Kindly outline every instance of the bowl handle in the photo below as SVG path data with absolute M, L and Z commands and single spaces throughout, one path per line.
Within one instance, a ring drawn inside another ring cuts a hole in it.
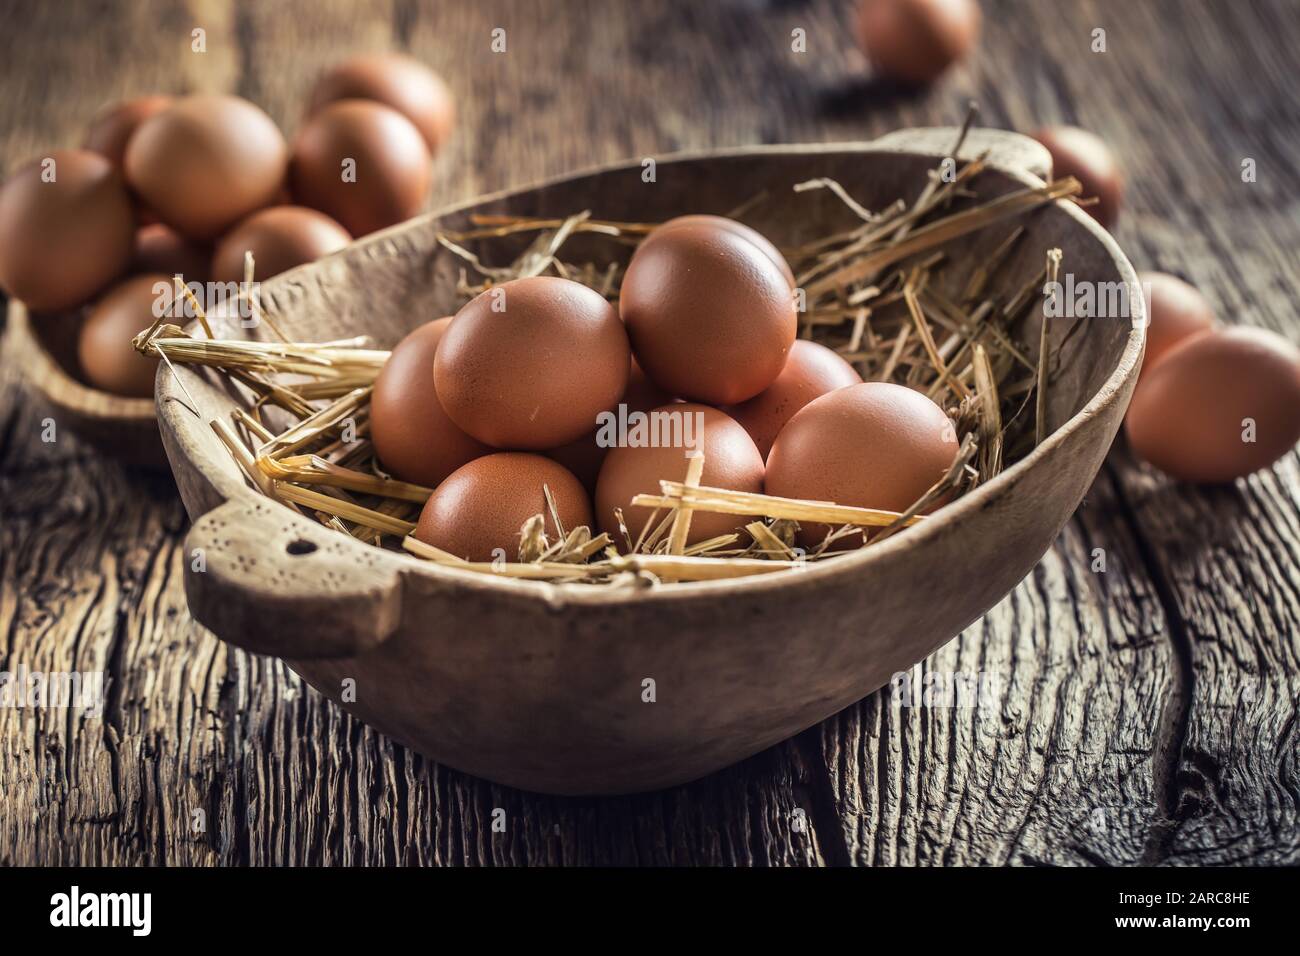
M 989 162 L 993 165 L 1021 171 L 1045 181 L 1050 178 L 1052 170 L 1052 158 L 1046 147 L 1033 138 L 1016 132 L 972 126 L 968 131 L 959 153 L 961 159 L 970 159 L 987 152 Z M 918 127 L 899 130 L 885 135 L 874 141 L 873 146 L 890 150 L 928 154 L 940 157 L 949 155 L 959 133 L 958 127 Z
M 286 517 L 283 510 L 250 496 L 230 500 L 197 519 L 186 539 L 185 591 L 192 616 L 224 640 L 252 652 L 294 659 L 355 656 L 379 645 L 397 629 L 401 614 L 401 581 L 391 562 L 377 560 L 383 554 L 367 554 L 371 549 L 296 515 Z

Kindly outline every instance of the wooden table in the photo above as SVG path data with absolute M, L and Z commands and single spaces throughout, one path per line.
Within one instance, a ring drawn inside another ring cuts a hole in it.
M 107 671 L 109 692 L 102 720 L 58 710 L 0 709 L 0 863 L 159 864 L 607 863 L 792 864 L 1208 864 L 1300 862 L 1300 455 L 1230 488 L 1196 488 L 1170 483 L 1116 448 L 1083 506 L 1033 573 L 995 609 L 923 665 L 924 672 L 992 674 L 998 697 L 986 709 L 898 708 L 881 692 L 793 739 L 720 774 L 671 791 L 620 799 L 563 799 L 526 794 L 474 779 L 402 750 L 311 693 L 280 663 L 230 650 L 189 619 L 181 583 L 186 516 L 168 479 L 125 470 L 65 436 L 52 445 L 40 441 L 41 415 L 6 359 L 0 401 L 0 669 Z M 1300 11 L 1295 2 L 991 2 L 978 53 L 930 92 L 910 97 L 866 82 L 846 2 L 384 2 L 235 3 L 219 0 L 57 4 L 0 2 L 0 160 L 6 169 L 43 149 L 77 143 L 90 113 L 107 99 L 153 91 L 232 90 L 255 100 L 292 131 L 315 72 L 351 50 L 394 47 L 412 50 L 449 79 L 462 113 L 454 145 L 438 160 L 435 205 L 615 159 L 718 146 L 869 138 L 900 126 L 958 123 L 973 97 L 986 124 L 1024 130 L 1059 120 L 1090 127 L 1114 145 L 1131 179 L 1119 237 L 1137 266 L 1183 273 L 1204 291 L 1225 321 L 1266 326 L 1300 339 L 1300 213 L 1294 179 L 1300 136 L 1294 74 Z M 935 574 L 935 599 L 959 581 L 975 567 Z M 489 51 L 492 28 L 506 29 L 507 53 Z M 207 53 L 190 52 L 194 28 L 206 30 Z M 807 54 L 791 52 L 793 29 L 806 30 Z M 1257 182 L 1242 182 L 1242 159 L 1255 159 Z M 1091 52 L 1094 28 L 1106 30 L 1106 53 Z

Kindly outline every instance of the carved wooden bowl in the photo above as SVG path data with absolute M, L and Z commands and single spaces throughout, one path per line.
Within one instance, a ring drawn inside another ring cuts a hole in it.
M 160 436 L 153 399 L 115 395 L 89 386 L 81 380 L 77 354 L 77 337 L 81 316 L 78 311 L 32 316 L 20 301 L 10 299 L 8 311 L 9 338 L 15 358 L 26 379 L 48 406 L 58 430 L 67 429 L 104 454 L 128 464 L 165 470 L 167 461 Z
M 632 591 L 507 579 L 453 569 L 365 545 L 297 515 L 249 488 L 208 422 L 228 415 L 238 399 L 216 374 L 190 367 L 158 376 L 158 414 L 168 455 L 193 523 L 186 549 L 204 549 L 206 570 L 187 568 L 186 589 L 193 615 L 232 645 L 285 658 L 312 686 L 379 730 L 450 766 L 524 789 L 571 794 L 623 793 L 675 785 L 724 767 L 811 726 L 871 692 L 940 647 L 1012 589 L 1046 551 L 1091 484 L 1122 419 L 1142 357 L 1144 334 L 1140 298 L 1132 321 L 1094 320 L 1062 345 L 1065 322 L 1051 328 L 1063 362 L 1050 390 L 1050 436 L 1026 458 L 913 528 L 856 554 L 787 573 Z M 589 208 L 597 218 L 654 222 L 685 213 L 725 213 L 764 191 L 772 198 L 746 219 L 779 243 L 795 243 L 849 224 L 845 208 L 824 191 L 793 195 L 793 183 L 830 176 L 870 208 L 915 195 L 952 141 L 954 130 L 914 131 L 866 144 L 767 147 L 660 159 L 651 185 L 635 161 L 504 193 L 403 224 L 266 283 L 262 302 L 292 339 L 326 340 L 366 333 L 388 346 L 417 324 L 454 311 L 459 261 L 434 240 L 439 229 L 466 229 L 470 212 L 559 217 Z M 1075 280 L 1136 282 L 1134 271 L 1109 235 L 1073 204 L 1057 203 L 1024 218 L 1027 235 L 1002 273 L 1018 284 L 1036 272 L 1047 248 L 1060 246 Z M 1048 171 L 1042 149 L 1013 133 L 975 136 L 965 152 L 993 147 L 997 166 L 974 180 L 982 198 L 1020 189 Z M 973 265 L 1008 232 L 1005 225 L 948 245 L 954 266 Z M 613 254 L 610 243 L 591 241 L 590 258 Z M 250 335 L 236 323 L 224 323 L 217 336 Z M 571 262 L 585 259 L 576 236 L 565 252 Z M 642 700 L 645 680 L 655 681 L 655 702 Z M 1024 338 L 1037 343 L 1036 317 Z

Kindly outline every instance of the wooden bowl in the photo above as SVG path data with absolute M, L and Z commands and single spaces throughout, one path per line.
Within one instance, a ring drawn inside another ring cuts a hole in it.
M 206 570 L 187 560 L 186 590 L 193 615 L 225 640 L 247 650 L 284 657 L 311 685 L 374 727 L 441 762 L 499 782 L 539 791 L 578 794 L 633 792 L 677 784 L 717 770 L 805 729 L 866 695 L 937 649 L 1011 590 L 1049 547 L 1097 473 L 1121 421 L 1143 354 L 1141 312 L 1133 321 L 1095 320 L 1062 345 L 1064 321 L 1051 331 L 1063 365 L 1050 390 L 1050 436 L 1026 458 L 910 530 L 861 552 L 784 574 L 629 591 L 507 579 L 457 570 L 367 546 L 308 520 L 249 489 L 208 422 L 229 415 L 235 398 L 217 375 L 190 367 L 179 372 L 199 414 L 170 377 L 159 378 L 159 419 L 175 476 L 194 523 L 185 550 L 203 549 Z M 661 158 L 654 183 L 642 182 L 642 163 L 634 161 L 494 196 L 401 225 L 274 279 L 263 288 L 263 302 L 290 336 L 323 341 L 365 332 L 390 345 L 415 325 L 453 311 L 459 262 L 434 240 L 439 229 L 466 229 L 470 212 L 562 217 L 585 208 L 602 218 L 653 222 L 688 212 L 723 213 L 766 191 L 773 200 L 748 220 L 782 244 L 825 234 L 848 213 L 827 191 L 792 195 L 792 184 L 829 175 L 870 208 L 915 195 L 954 137 L 948 130 L 889 137 L 874 144 L 781 146 Z M 1022 220 L 1029 233 L 1005 271 L 1018 284 L 1038 270 L 1046 249 L 1059 245 L 1076 280 L 1137 281 L 1134 272 L 1110 236 L 1073 204 L 1057 203 Z M 1049 163 L 1033 144 L 1012 134 L 983 134 L 971 143 L 1020 168 L 996 166 L 975 181 L 981 195 L 994 196 L 1037 182 Z M 948 246 L 956 264 L 992 248 L 1011 228 L 1004 225 Z M 654 680 L 654 703 L 642 699 L 647 680 Z M 248 334 L 226 322 L 217 335 Z M 607 243 L 590 247 L 593 256 L 611 254 Z M 577 247 L 565 247 L 570 261 L 584 261 Z
M 81 317 L 78 311 L 32 317 L 20 301 L 11 298 L 8 310 L 9 333 L 16 360 L 30 384 L 51 408 L 57 429 L 67 429 L 104 454 L 127 464 L 165 470 L 168 462 L 162 443 L 153 399 L 118 396 L 90 387 L 79 379 L 77 340 Z

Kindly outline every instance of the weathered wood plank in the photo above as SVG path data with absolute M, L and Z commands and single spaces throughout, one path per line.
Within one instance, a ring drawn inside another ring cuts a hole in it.
M 1182 690 L 1169 717 L 1180 733 L 1168 755 L 1164 803 L 1176 823 L 1158 836 L 1156 858 L 1173 864 L 1294 863 L 1300 860 L 1300 741 L 1296 733 L 1300 647 L 1300 457 L 1293 453 L 1274 469 L 1225 489 L 1196 489 L 1174 483 L 1137 464 L 1121 449 L 1111 460 L 1170 625 L 1167 634 L 1184 669 Z M 1263 326 L 1300 340 L 1300 209 L 1290 175 L 1300 143 L 1300 115 L 1294 95 L 1294 48 L 1300 33 L 1300 10 L 1290 3 L 1137 6 L 1125 34 L 1143 38 L 1090 88 L 1093 99 L 1102 102 L 1135 96 L 1152 109 L 1112 110 L 1103 119 L 1121 128 L 1098 130 L 1125 150 L 1136 214 L 1120 235 L 1135 262 L 1184 274 L 1204 290 L 1224 320 Z M 1257 180 L 1243 182 L 1242 161 L 1255 162 Z
M 670 794 L 610 801 L 542 799 L 491 786 L 406 753 L 322 702 L 280 663 L 229 651 L 187 619 L 180 585 L 182 512 L 164 480 L 142 494 L 131 489 L 142 477 L 89 458 L 71 435 L 48 447 L 35 440 L 41 413 L 14 389 L 7 389 L 4 406 L 11 447 L 0 482 L 5 488 L 4 550 L 34 575 L 19 576 L 19 564 L 5 566 L 3 611 L 11 637 L 6 658 L 49 670 L 107 668 L 115 675 L 102 732 L 67 729 L 53 711 L 41 728 L 5 724 L 3 780 L 32 780 L 30 791 L 9 790 L 0 814 L 0 859 L 21 862 L 313 863 L 572 862 L 814 863 L 821 861 L 809 811 L 797 813 L 809 783 L 792 744 L 776 749 L 737 769 Z M 383 45 L 389 14 L 353 4 L 226 10 L 219 4 L 195 4 L 193 22 L 207 30 L 208 62 L 246 62 L 235 89 L 258 99 L 291 130 L 314 69 L 355 48 L 359 35 Z M 58 626 L 39 633 L 20 626 L 34 593 L 58 602 Z M 286 71 L 277 53 L 303 34 L 313 37 L 311 66 Z M 81 575 L 51 567 L 38 550 L 58 542 L 75 553 Z M 77 495 L 98 534 L 86 535 L 57 505 L 68 493 Z M 82 806 L 90 810 L 25 814 L 36 806 Z M 180 15 L 171 42 L 188 36 L 191 21 Z M 195 810 L 204 812 L 203 832 L 193 832 Z M 23 480 L 48 470 L 58 482 Z M 59 42 L 76 47 L 78 35 L 70 30 Z M 498 808 L 506 831 L 491 829 Z M 237 57 L 222 46 L 241 44 Z
M 0 862 L 243 863 L 1076 863 L 1297 861 L 1297 756 L 1297 461 L 1230 491 L 1172 487 L 1118 453 L 1051 554 L 1011 597 L 923 666 L 927 672 L 984 671 L 1002 679 L 992 711 L 893 707 L 881 693 L 796 739 L 705 781 L 659 794 L 610 801 L 536 797 L 477 781 L 406 752 L 326 705 L 280 664 L 227 650 L 188 619 L 181 589 L 183 513 L 167 485 L 92 459 L 72 437 L 40 442 L 40 411 L 12 386 L 16 370 L 0 357 L 0 666 L 109 671 L 109 706 L 103 721 L 71 719 L 66 712 L 0 710 Z M 1055 120 L 1080 121 L 1112 141 L 1129 167 L 1131 208 L 1120 234 L 1138 266 L 1179 270 L 1205 287 L 1224 315 L 1297 333 L 1297 215 L 1288 173 L 1300 142 L 1300 122 L 1285 72 L 1300 34 L 1293 4 L 986 3 L 982 50 L 931 92 L 908 96 L 863 81 L 845 4 L 505 3 L 313 2 L 251 5 L 198 0 L 119 4 L 115 16 L 88 5 L 0 4 L 7 95 L 0 102 L 0 166 L 7 168 L 51 144 L 77 143 L 87 116 L 107 98 L 156 90 L 234 89 L 259 101 L 291 134 L 314 71 L 349 50 L 410 47 L 445 74 L 458 97 L 462 124 L 437 169 L 436 204 L 625 156 L 757 142 L 865 139 L 901 125 L 953 123 L 976 97 L 989 124 L 1025 129 Z M 1257 158 L 1259 182 L 1240 183 L 1241 156 Z M 1093 27 L 1107 28 L 1108 53 L 1087 52 Z M 189 52 L 190 30 L 207 30 L 208 53 Z M 492 28 L 507 29 L 507 54 L 489 51 Z M 789 50 L 794 28 L 807 30 L 809 54 Z M 1090 570 L 1096 547 L 1106 553 L 1106 573 Z M 504 811 L 505 833 L 492 832 L 495 809 Z M 205 831 L 193 832 L 194 810 L 206 812 Z M 960 584 L 956 569 L 935 588 Z
M 1148 543 L 1153 574 L 1176 623 L 1169 636 L 1189 671 L 1188 690 L 1180 716 L 1185 733 L 1173 765 L 1168 800 L 1180 822 L 1165 844 L 1171 862 L 1223 865 L 1244 862 L 1296 864 L 1300 859 L 1300 741 L 1297 731 L 1300 666 L 1300 455 L 1292 453 L 1275 467 L 1229 487 L 1196 489 L 1180 486 L 1134 461 L 1122 450 L 1113 455 L 1141 535 Z M 1295 302 L 1300 301 L 1300 222 L 1292 200 L 1292 215 L 1278 215 L 1264 202 L 1258 209 L 1245 204 L 1236 218 L 1170 217 L 1167 234 L 1195 237 L 1185 241 L 1138 240 L 1160 264 L 1199 278 L 1223 318 L 1272 328 L 1297 339 L 1300 330 Z
M 1141 558 L 1117 508 L 1112 484 L 1104 475 L 1047 557 L 1015 592 L 964 634 L 913 671 L 913 682 L 982 674 L 989 681 L 990 699 L 980 707 L 907 706 L 882 691 L 823 725 L 823 740 L 855 861 L 864 864 L 1132 864 L 1144 861 L 1150 829 L 1163 810 L 1156 787 L 1160 721 L 1174 671 L 1157 595 L 1147 588 Z M 935 588 L 958 587 L 963 576 L 979 570 L 954 568 L 936 577 Z
M 942 672 L 992 660 L 1008 679 L 1042 681 L 1034 693 L 1009 695 L 1015 719 L 972 721 L 967 713 L 899 713 L 879 695 L 826 724 L 828 763 L 836 775 L 851 846 L 861 862 L 1240 863 L 1297 861 L 1299 772 L 1296 739 L 1298 511 L 1297 456 L 1233 489 L 1200 490 L 1172 483 L 1135 463 L 1121 447 L 1057 547 L 1015 595 L 924 666 Z M 982 104 L 985 122 L 1026 131 L 1050 122 L 1079 122 L 1106 138 L 1128 170 L 1130 200 L 1118 233 L 1136 266 L 1182 273 L 1206 291 L 1226 321 L 1243 321 L 1300 337 L 1297 203 L 1287 175 L 1300 140 L 1290 65 L 1300 26 L 1295 5 L 1203 3 L 1081 4 L 1069 18 L 1054 4 L 984 4 L 988 29 L 975 68 L 955 75 L 953 85 Z M 1092 575 L 1088 555 L 1098 545 L 1109 554 L 1109 574 Z M 1094 27 L 1107 29 L 1108 52 L 1089 52 Z M 1255 158 L 1260 181 L 1242 183 L 1242 158 Z

